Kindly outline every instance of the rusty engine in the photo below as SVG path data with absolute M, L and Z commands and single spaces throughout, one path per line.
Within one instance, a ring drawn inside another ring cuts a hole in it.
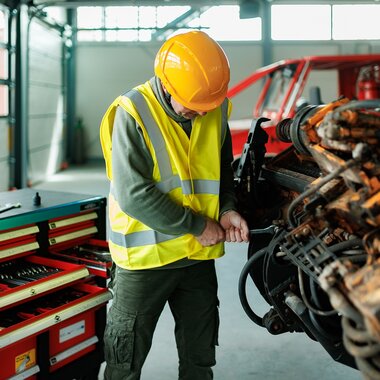
M 380 100 L 349 101 L 345 97 L 326 105 L 309 105 L 298 111 L 293 119 L 286 119 L 277 124 L 277 136 L 283 141 L 292 143 L 290 147 L 273 157 L 267 157 L 265 153 L 266 134 L 261 125 L 267 118 L 254 120 L 240 159 L 235 168 L 235 185 L 241 212 L 248 221 L 251 231 L 248 260 L 241 273 L 239 283 L 239 295 L 244 310 L 253 321 L 273 334 L 289 332 L 303 332 L 322 345 L 334 360 L 359 369 L 367 379 L 380 379 L 380 130 Z M 248 276 L 271 307 L 264 316 L 258 316 L 248 301 L 246 286 Z

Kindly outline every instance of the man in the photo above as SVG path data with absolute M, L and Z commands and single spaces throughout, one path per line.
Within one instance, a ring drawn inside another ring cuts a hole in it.
M 101 141 L 111 188 L 109 199 L 110 236 L 109 245 L 113 260 L 116 266 L 113 290 L 114 298 L 109 312 L 104 341 L 106 363 L 105 380 L 121 379 L 126 380 L 139 379 L 143 364 L 150 349 L 156 324 L 167 301 L 175 320 L 175 334 L 179 358 L 179 380 L 211 379 L 215 356 L 219 323 L 217 289 L 214 260 L 224 254 L 223 242 L 248 241 L 248 225 L 236 211 L 233 183 L 231 138 L 227 122 L 231 107 L 226 95 L 229 79 L 229 63 L 222 48 L 204 32 L 192 31 L 171 38 L 163 44 L 155 59 L 155 77 L 116 99 L 103 117 L 101 128 Z

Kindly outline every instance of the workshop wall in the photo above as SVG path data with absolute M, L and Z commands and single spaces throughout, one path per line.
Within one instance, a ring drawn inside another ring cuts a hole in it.
M 108 106 L 116 96 L 145 81 L 153 75 L 153 63 L 160 44 L 147 43 L 141 45 L 113 43 L 103 44 L 78 43 L 77 62 L 76 104 L 77 116 L 83 118 L 86 134 L 85 150 L 87 158 L 99 160 L 102 156 L 99 140 L 99 125 L 102 117 Z M 364 54 L 380 52 L 380 43 L 360 42 L 351 43 L 327 42 L 303 42 L 290 43 L 274 43 L 272 50 L 273 62 L 283 59 L 314 55 Z M 261 43 L 233 42 L 221 43 L 229 58 L 231 69 L 231 86 L 238 83 L 262 65 L 262 48 Z M 232 99 L 233 107 L 231 118 L 233 126 L 235 120 L 247 120 L 249 126 L 253 108 L 259 92 L 259 83 L 239 94 Z M 338 97 L 337 88 L 333 85 L 338 82 L 334 73 L 324 73 L 313 74 L 313 81 L 309 81 L 304 91 L 305 97 L 308 97 L 310 83 L 318 83 L 324 101 L 332 101 Z
M 9 102 L 8 97 L 9 89 L 7 81 L 9 80 L 9 72 L 8 65 L 9 51 L 11 43 L 8 39 L 8 22 L 9 14 L 8 9 L 0 3 L 0 191 L 8 190 L 9 174 L 10 171 L 9 166 L 9 112 L 8 106 Z

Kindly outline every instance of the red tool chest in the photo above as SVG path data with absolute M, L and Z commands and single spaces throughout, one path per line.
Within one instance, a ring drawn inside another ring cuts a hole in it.
M 33 205 L 34 189 L 24 189 L 15 191 L 0 193 L 0 206 L 7 203 L 22 203 L 20 208 L 12 209 L 0 214 L 0 356 L 1 360 L 0 373 L 0 380 L 39 379 L 61 379 L 67 380 L 83 377 L 96 379 L 100 366 L 103 361 L 103 335 L 105 324 L 107 303 L 112 297 L 106 286 L 111 263 L 106 236 L 106 226 L 105 217 L 106 201 L 104 197 L 59 192 L 39 191 L 41 206 Z

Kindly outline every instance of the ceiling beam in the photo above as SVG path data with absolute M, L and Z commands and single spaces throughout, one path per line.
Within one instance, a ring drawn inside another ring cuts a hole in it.
M 195 7 L 191 7 L 188 11 L 184 13 L 169 23 L 165 26 L 165 30 L 159 29 L 157 31 L 152 34 L 152 39 L 156 40 L 165 39 L 165 37 L 169 34 L 173 32 L 173 30 L 178 29 L 185 25 L 193 19 L 199 16 L 199 8 Z
M 33 3 L 34 5 L 39 7 L 50 6 L 58 6 L 72 8 L 70 7 L 89 6 L 111 6 L 115 5 L 118 6 L 158 6 L 156 5 L 167 6 L 188 6 L 188 5 L 196 7 L 206 6 L 227 5 L 235 5 L 239 4 L 239 0 L 215 0 L 203 1 L 193 0 L 189 1 L 179 0 L 164 0 L 157 4 L 157 1 L 147 0 L 34 0 Z
M 149 0 L 32 0 L 32 4 L 41 8 L 49 6 L 57 6 L 71 8 L 75 8 L 81 6 L 158 6 L 157 1 Z M 198 0 L 162 0 L 159 5 L 183 6 L 188 5 L 194 7 L 226 5 L 239 5 L 243 0 L 210 0 L 206 1 Z M 328 4 L 332 5 L 337 4 L 358 4 L 358 0 L 251 0 L 253 2 L 259 2 L 273 4 Z M 359 4 L 379 4 L 380 0 L 361 0 Z M 7 2 L 7 0 L 0 0 L 0 2 Z M 245 0 L 245 2 L 250 1 L 250 0 Z

